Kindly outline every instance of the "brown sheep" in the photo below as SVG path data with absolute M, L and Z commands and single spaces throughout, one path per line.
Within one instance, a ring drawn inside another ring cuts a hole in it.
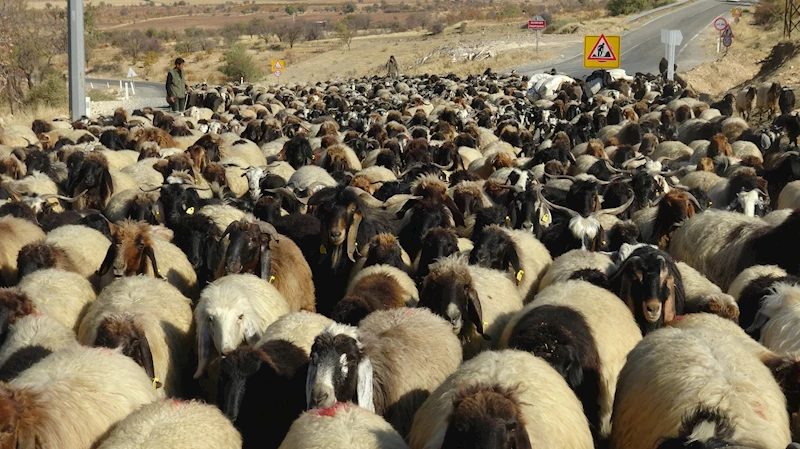
M 722 134 L 715 134 L 712 138 L 706 154 L 707 157 L 713 159 L 719 156 L 732 156 L 733 152 L 731 147 L 726 137 Z

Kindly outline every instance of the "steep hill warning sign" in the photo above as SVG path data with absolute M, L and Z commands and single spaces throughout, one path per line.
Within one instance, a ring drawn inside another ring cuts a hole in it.
M 601 35 L 599 36 L 585 36 L 584 47 L 584 68 L 620 68 L 620 36 L 611 36 Z

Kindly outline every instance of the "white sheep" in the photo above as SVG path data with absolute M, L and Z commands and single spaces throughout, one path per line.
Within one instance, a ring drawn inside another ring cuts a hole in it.
M 551 285 L 537 294 L 535 300 L 514 316 L 506 327 L 498 347 L 526 350 L 544 358 L 562 374 L 584 404 L 584 411 L 597 436 L 604 438 L 609 435 L 611 428 L 611 418 L 618 375 L 625 363 L 626 356 L 641 339 L 642 335 L 638 325 L 625 303 L 613 293 L 584 281 L 567 281 Z M 554 329 L 560 329 L 562 333 L 557 333 Z M 591 381 L 595 385 L 585 385 Z M 586 391 L 593 392 L 587 396 Z
M 59 321 L 46 314 L 36 313 L 21 318 L 9 326 L 8 332 L 0 349 L 0 380 L 7 381 L 15 377 L 21 372 L 51 353 L 60 349 L 68 347 L 79 346 L 74 332 Z
M 319 335 L 327 326 L 333 322 L 331 319 L 320 314 L 306 311 L 299 311 L 286 314 L 267 327 L 260 340 L 255 346 L 259 347 L 266 342 L 276 340 L 284 340 L 304 350 L 306 354 L 310 354 L 312 346 L 317 335 Z
M 203 374 L 210 359 L 212 343 L 218 354 L 223 355 L 235 349 L 243 342 L 251 345 L 257 342 L 270 324 L 289 312 L 289 305 L 275 287 L 267 281 L 250 274 L 236 274 L 223 277 L 208 285 L 202 292 L 194 313 L 197 332 L 198 356 L 198 366 L 193 378 L 198 378 Z
M 17 260 L 19 252 L 25 245 L 29 244 L 46 237 L 44 233 L 36 224 L 26 220 L 8 215 L 0 218 L 0 233 L 3 243 L 0 249 L 0 275 L 5 285 L 16 285 L 18 273 Z
M 684 304 L 686 311 L 691 312 L 709 312 L 731 320 L 738 320 L 739 313 L 739 309 L 734 298 L 727 294 L 723 293 L 721 289 L 710 281 L 699 272 L 684 262 L 677 262 L 676 265 L 681 275 L 685 295 Z
M 170 284 L 152 277 L 137 276 L 120 278 L 107 286 L 89 307 L 78 331 L 78 341 L 87 346 L 123 345 L 125 353 L 141 363 L 147 371 L 151 369 L 148 365 L 152 363 L 152 370 L 149 374 L 164 384 L 164 393 L 168 396 L 178 396 L 181 391 L 180 386 L 182 371 L 187 362 L 192 334 L 192 320 L 191 301 Z
M 407 449 L 408 447 L 401 436 L 381 417 L 374 413 L 350 403 L 339 402 L 328 408 L 312 410 L 304 413 L 294 422 L 279 449 L 327 449 L 337 447 L 352 449 Z
M 737 302 L 741 299 L 743 293 L 751 284 L 751 283 L 760 279 L 769 278 L 777 279 L 786 277 L 788 274 L 784 269 L 774 265 L 757 265 L 746 268 L 732 282 L 728 290 L 728 294 L 732 296 Z
M 35 303 L 38 310 L 47 314 L 59 321 L 65 326 L 76 332 L 88 306 L 97 299 L 95 292 L 90 282 L 79 274 L 55 269 L 42 269 L 26 275 L 18 284 L 18 288 L 26 294 Z
M 146 405 L 137 410 L 116 425 L 98 449 L 144 449 L 159 448 L 182 449 L 242 449 L 242 438 L 232 424 L 215 406 L 194 401 L 164 400 Z
M 134 361 L 114 350 L 76 346 L 55 352 L 22 373 L 8 384 L 0 384 L 0 410 L 4 410 L 4 426 L 9 432 L 3 435 L 2 441 L 5 447 L 26 447 L 89 449 L 96 446 L 101 438 L 116 424 L 136 409 L 158 399 L 158 395 L 147 375 Z
M 784 449 L 791 441 L 785 397 L 769 370 L 751 351 L 741 346 L 737 338 L 708 338 L 710 330 L 697 331 L 665 328 L 648 335 L 631 352 L 618 380 L 610 442 L 611 446 L 618 449 L 636 449 L 657 447 L 665 439 L 673 439 L 674 444 L 698 439 L 704 441 L 710 438 L 724 439 L 728 445 L 774 449 Z
M 97 285 L 100 281 L 94 276 L 101 266 L 111 245 L 111 241 L 99 231 L 82 225 L 64 225 L 56 228 L 49 232 L 45 239 L 45 243 L 64 250 L 73 264 L 77 272 Z
M 556 448 L 589 449 L 594 447 L 591 433 L 580 403 L 563 378 L 544 360 L 522 351 L 505 350 L 485 352 L 464 363 L 431 394 L 416 414 L 409 440 L 411 449 L 433 449 L 457 447 L 463 449 L 480 447 L 473 433 L 462 433 L 465 429 L 500 433 L 504 440 L 516 438 L 516 448 Z
M 538 287 L 538 292 L 555 283 L 575 279 L 584 280 L 600 286 L 605 286 L 617 268 L 614 262 L 608 255 L 580 249 L 574 249 L 556 258 L 542 278 Z M 532 293 L 525 299 L 526 303 L 532 301 L 535 294 Z

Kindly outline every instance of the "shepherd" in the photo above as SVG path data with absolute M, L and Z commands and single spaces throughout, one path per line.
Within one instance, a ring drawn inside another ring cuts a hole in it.
M 398 78 L 398 64 L 394 56 L 391 55 L 386 65 L 387 71 L 387 75 L 394 80 Z
M 186 85 L 184 69 L 185 67 L 185 60 L 179 57 L 175 60 L 175 64 L 174 68 L 168 71 L 166 83 L 167 102 L 170 106 L 171 111 L 176 112 L 184 112 L 186 104 L 186 93 L 191 92 L 191 88 Z

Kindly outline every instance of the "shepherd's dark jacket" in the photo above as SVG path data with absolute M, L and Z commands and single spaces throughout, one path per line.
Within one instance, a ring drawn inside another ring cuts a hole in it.
M 186 92 L 186 85 L 183 71 L 176 68 L 171 68 L 168 72 L 166 83 L 167 98 L 171 97 L 175 97 L 175 99 L 184 99 Z

